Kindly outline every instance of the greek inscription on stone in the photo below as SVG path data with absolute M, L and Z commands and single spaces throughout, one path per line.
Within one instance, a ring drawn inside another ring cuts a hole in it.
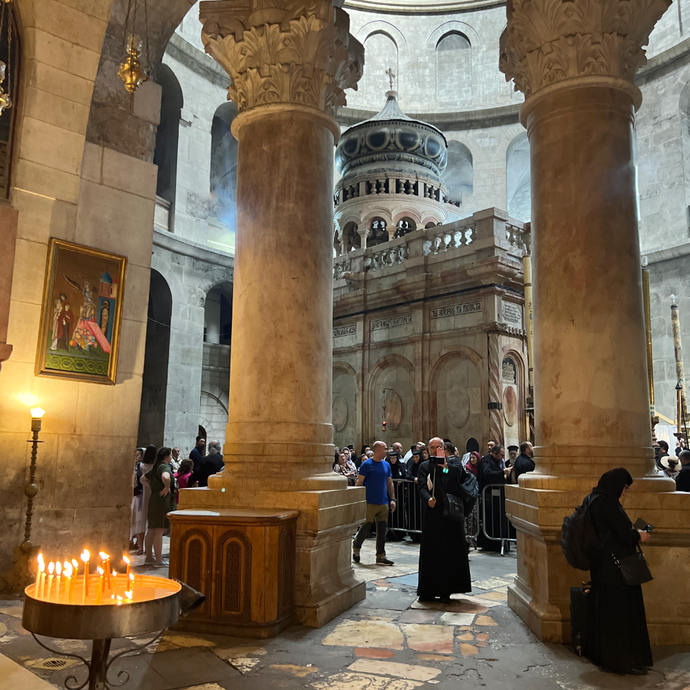
M 460 316 L 469 314 L 482 312 L 482 302 L 472 302 L 470 303 L 466 303 L 430 309 L 430 315 L 432 319 L 444 318 L 452 316 Z
M 375 320 L 371 321 L 371 331 L 396 327 L 406 325 L 412 323 L 412 314 L 407 314 L 405 315 Z
M 522 325 L 522 314 L 521 309 L 519 306 L 509 302 L 502 302 L 502 311 L 504 320 L 509 322 L 518 324 Z
M 347 325 L 335 327 L 333 329 L 333 337 L 336 338 L 354 335 L 356 334 L 356 327 L 353 323 L 352 325 Z

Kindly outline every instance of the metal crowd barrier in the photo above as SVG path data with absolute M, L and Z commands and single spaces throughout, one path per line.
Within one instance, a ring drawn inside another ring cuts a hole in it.
M 501 541 L 501 555 L 505 555 L 505 544 L 511 542 L 516 543 L 516 538 L 511 537 L 511 525 L 508 519 L 505 515 L 505 485 L 501 484 L 489 484 L 484 487 L 480 493 L 477 507 L 481 505 L 480 512 L 480 517 L 477 535 L 480 529 L 484 537 L 492 541 Z M 491 535 L 487 531 L 487 505 L 489 508 L 489 514 L 492 515 L 491 524 Z M 493 520 L 494 511 L 497 507 L 499 519 Z

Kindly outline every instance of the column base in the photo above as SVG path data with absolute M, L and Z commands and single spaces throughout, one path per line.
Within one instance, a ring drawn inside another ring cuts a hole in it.
M 508 589 L 508 604 L 543 642 L 570 643 L 570 588 L 589 580 L 589 573 L 571 568 L 565 560 L 560 545 L 562 522 L 564 517 L 573 513 L 591 487 L 585 491 L 528 488 L 521 486 L 506 486 L 506 510 L 517 531 L 518 575 Z M 651 539 L 643 548 L 655 580 L 643 585 L 648 628 L 652 645 L 690 644 L 690 581 L 684 576 L 690 540 L 690 495 L 680 492 L 632 492 L 622 502 L 633 523 L 639 516 L 656 526 Z
M 365 583 L 356 578 L 351 562 L 352 538 L 356 529 L 366 518 L 365 492 L 363 488 L 335 488 L 331 490 L 294 490 L 276 491 L 274 486 L 264 484 L 263 490 L 254 490 L 218 481 L 219 475 L 213 478 L 215 487 L 180 490 L 180 509 L 262 508 L 298 510 L 300 514 L 297 520 L 295 589 L 296 621 L 310 627 L 320 627 L 366 597 Z

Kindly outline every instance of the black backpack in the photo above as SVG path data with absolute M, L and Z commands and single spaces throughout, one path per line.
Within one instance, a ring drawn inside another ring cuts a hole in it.
M 478 482 L 475 476 L 465 469 L 465 478 L 461 486 L 463 504 L 465 515 L 468 515 L 473 509 L 477 499 L 479 491 Z
M 589 554 L 593 546 L 599 541 L 589 514 L 589 507 L 597 495 L 588 495 L 574 513 L 563 520 L 562 531 L 562 537 L 560 542 L 565 558 L 569 565 L 576 569 L 586 571 L 590 570 L 590 559 Z

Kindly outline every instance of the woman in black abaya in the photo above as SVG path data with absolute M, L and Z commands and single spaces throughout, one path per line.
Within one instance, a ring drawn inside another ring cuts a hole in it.
M 465 478 L 465 469 L 458 465 L 448 465 L 445 457 L 430 458 L 419 465 L 417 486 L 424 509 L 423 529 L 419 561 L 418 588 L 417 593 L 420 601 L 430 601 L 437 598 L 446 603 L 450 602 L 450 595 L 454 593 L 465 593 L 471 591 L 471 582 L 463 522 L 453 522 L 443 516 L 446 492 L 461 498 L 461 485 Z M 443 449 L 442 441 L 439 446 L 442 455 Z
M 589 595 L 588 628 L 586 655 L 593 662 L 612 672 L 644 675 L 653 662 L 647 629 L 645 611 L 641 586 L 626 585 L 612 555 L 618 559 L 635 554 L 639 542 L 649 540 L 649 534 L 635 529 L 619 501 L 634 481 L 625 468 L 617 468 L 602 475 L 590 498 L 589 514 L 600 542 L 591 557 L 592 565 L 591 571 L 592 587 Z

